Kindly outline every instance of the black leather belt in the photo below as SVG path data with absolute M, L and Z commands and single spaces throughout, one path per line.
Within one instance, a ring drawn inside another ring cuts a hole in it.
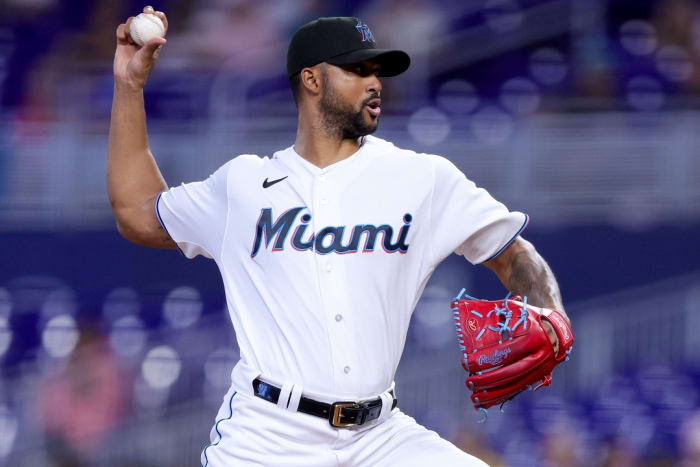
M 317 401 L 301 396 L 297 411 L 322 418 L 327 419 L 332 426 L 339 428 L 361 425 L 372 420 L 379 418 L 382 406 L 382 398 L 360 402 L 336 402 L 329 404 Z M 282 390 L 257 378 L 252 383 L 255 396 L 276 404 Z M 397 399 L 393 397 L 392 409 L 397 406 Z

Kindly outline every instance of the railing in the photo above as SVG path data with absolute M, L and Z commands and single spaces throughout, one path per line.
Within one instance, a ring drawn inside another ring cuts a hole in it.
M 636 227 L 667 221 L 700 219 L 700 146 L 695 128 L 700 127 L 700 112 L 672 112 L 652 114 L 605 113 L 575 115 L 569 114 L 541 114 L 520 121 L 502 113 L 496 118 L 481 112 L 458 118 L 436 111 L 437 120 L 418 117 L 386 116 L 378 134 L 400 146 L 443 155 L 451 159 L 470 177 L 512 208 L 528 212 L 542 224 L 607 224 Z M 6 154 L 0 182 L 0 229 L 81 229 L 112 228 L 113 224 L 106 195 L 105 181 L 106 125 L 96 128 L 87 122 L 45 122 L 26 124 L 15 130 L 23 135 L 18 144 L 16 133 L 0 132 L 0 144 Z M 267 155 L 292 144 L 296 118 L 282 116 L 275 118 L 246 118 L 245 128 L 234 125 L 235 119 L 209 127 L 205 121 L 192 125 L 154 121 L 149 126 L 151 145 L 164 174 L 171 185 L 205 178 L 228 159 L 243 152 Z M 432 143 L 421 142 L 421 131 L 437 131 L 445 136 Z M 505 135 L 505 140 L 494 140 L 494 135 Z

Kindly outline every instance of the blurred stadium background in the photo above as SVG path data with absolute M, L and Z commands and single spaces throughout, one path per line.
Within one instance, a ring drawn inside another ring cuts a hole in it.
M 428 427 L 496 466 L 565 466 L 700 465 L 700 111 L 700 3 L 692 0 L 358 0 L 354 1 L 288 0 L 153 0 L 152 5 L 170 16 L 168 43 L 145 90 L 151 146 L 169 185 L 202 179 L 237 153 L 269 154 L 292 143 L 295 132 L 295 110 L 284 72 L 287 41 L 297 27 L 316 16 L 355 15 L 367 21 L 381 47 L 401 47 L 411 54 L 414 64 L 402 78 L 385 80 L 385 113 L 378 135 L 416 150 L 444 155 L 511 208 L 529 213 L 533 219 L 525 234 L 547 258 L 558 277 L 578 337 L 572 360 L 557 370 L 553 387 L 518 397 L 482 424 L 469 404 L 447 302 L 462 286 L 485 299 L 505 294 L 492 274 L 453 255 L 436 271 L 416 311 L 397 378 L 400 406 Z M 188 261 L 173 252 L 142 249 L 120 239 L 114 226 L 105 189 L 105 160 L 113 81 L 111 71 L 116 25 L 140 11 L 146 1 L 78 0 L 0 0 L 0 464 L 18 466 L 197 466 L 238 354 L 216 266 L 202 259 Z

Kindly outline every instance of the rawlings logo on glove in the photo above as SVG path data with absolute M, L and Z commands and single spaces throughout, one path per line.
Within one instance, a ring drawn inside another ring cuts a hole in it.
M 478 361 L 479 365 L 489 364 L 494 365 L 501 363 L 502 359 L 506 359 L 512 350 L 508 348 L 502 351 L 498 350 L 494 351 L 493 355 L 480 355 Z
M 463 353 L 462 365 L 469 374 L 465 384 L 472 392 L 471 399 L 475 408 L 484 412 L 491 406 L 504 403 L 523 391 L 531 388 L 538 389 L 551 384 L 551 374 L 555 366 L 568 359 L 573 343 L 573 332 L 567 320 L 557 311 L 535 307 L 527 304 L 527 298 L 507 296 L 504 300 L 493 301 L 481 300 L 464 295 L 464 288 L 451 303 L 460 348 Z M 550 324 L 558 339 L 558 348 L 556 353 L 543 325 L 544 320 Z

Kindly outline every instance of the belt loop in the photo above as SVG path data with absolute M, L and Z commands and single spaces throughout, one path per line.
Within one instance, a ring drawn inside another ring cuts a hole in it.
M 284 383 L 281 388 L 281 390 L 277 404 L 280 408 L 287 409 L 291 394 L 292 388 L 293 390 L 294 385 L 289 383 Z
M 380 414 L 378 418 L 378 422 L 382 422 L 388 418 L 391 412 L 394 398 L 392 394 L 388 391 L 379 395 L 382 401 L 382 405 Z
M 289 399 L 289 403 L 286 410 L 293 412 L 297 412 L 299 404 L 301 399 L 302 393 L 303 388 L 299 385 L 292 385 L 291 390 L 291 394 Z

